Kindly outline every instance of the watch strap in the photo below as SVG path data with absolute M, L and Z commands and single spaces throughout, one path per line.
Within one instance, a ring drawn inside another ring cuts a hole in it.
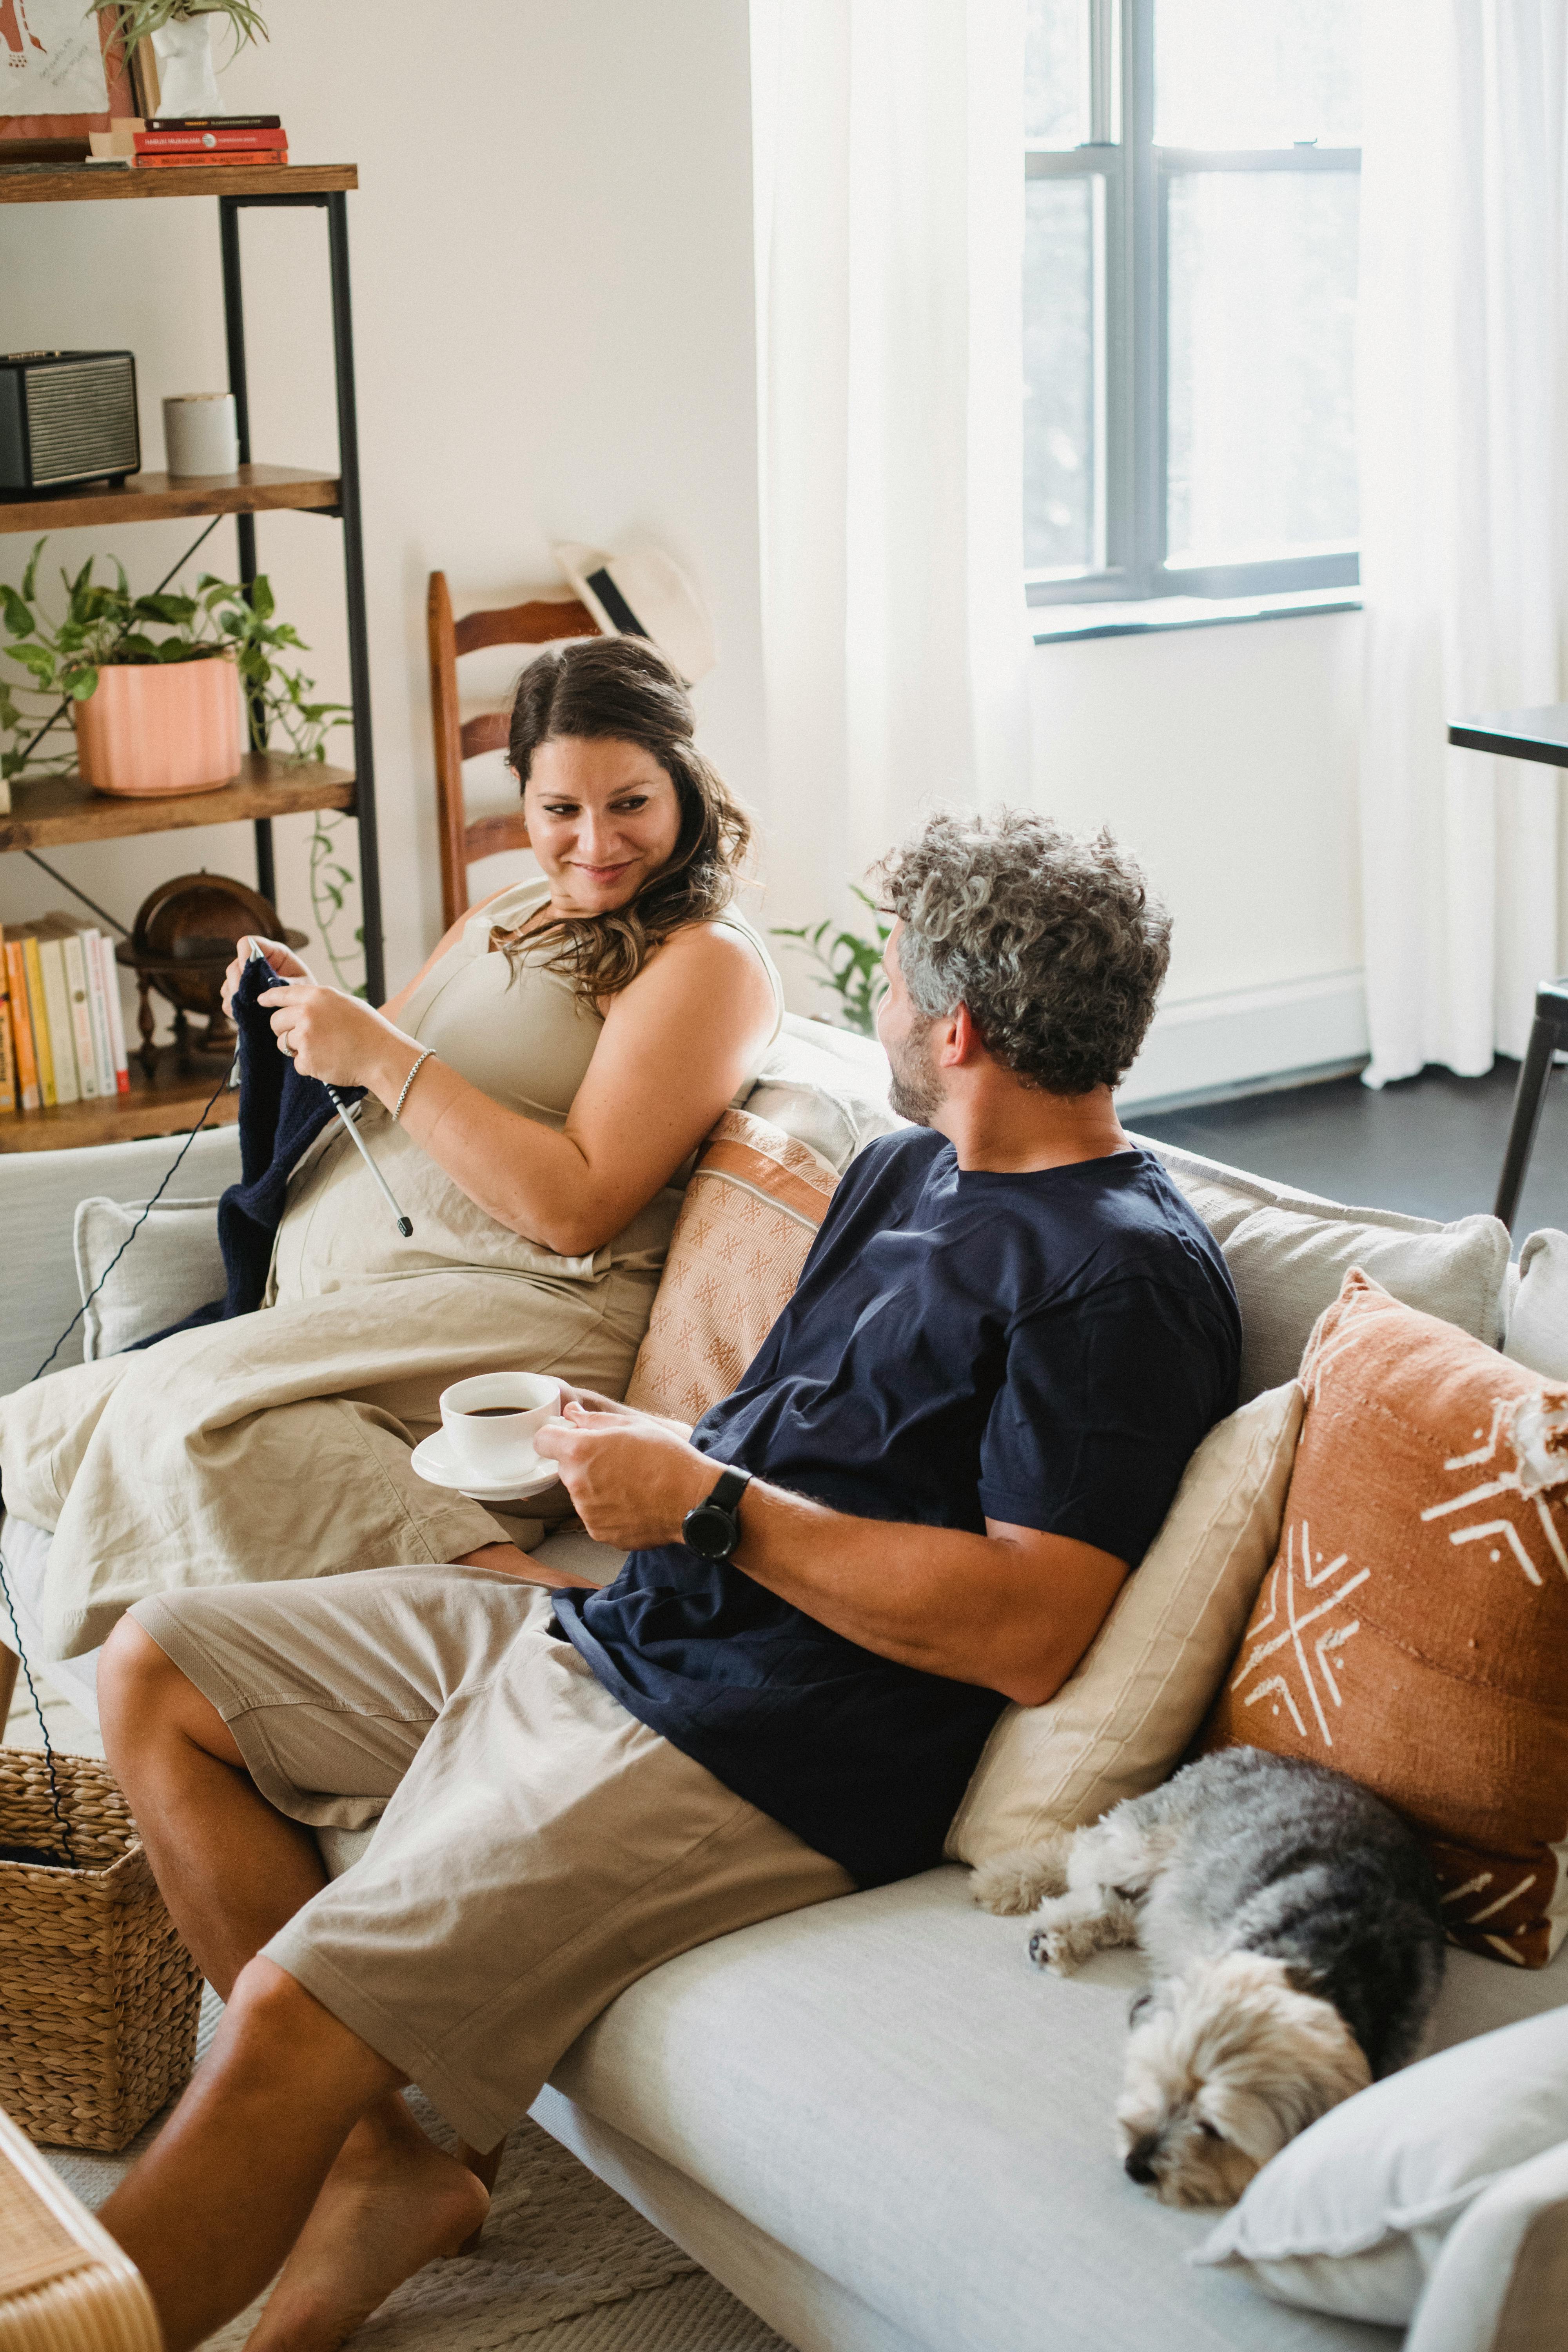
M 715 1486 L 703 1500 L 708 1507 L 718 1507 L 732 1517 L 751 1480 L 752 1473 L 728 1466 L 721 1475 Z

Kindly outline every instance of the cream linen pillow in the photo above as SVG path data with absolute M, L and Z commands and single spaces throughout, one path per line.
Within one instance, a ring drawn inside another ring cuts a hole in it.
M 1529 1369 L 1553 1380 L 1568 1381 L 1568 1234 L 1551 1227 L 1532 1233 L 1521 1248 L 1518 1287 L 1510 1305 L 1504 1354 Z
M 1179 1762 L 1204 1718 L 1238 1641 L 1278 1541 L 1303 1408 L 1302 1391 L 1293 1381 L 1254 1400 L 1212 1429 L 1193 1456 L 1160 1532 L 1079 1667 L 1053 1699 L 1036 1708 L 1008 1707 L 995 1726 L 947 1837 L 946 1854 L 971 1864 L 1096 1819 L 1113 1804 L 1160 1784 Z
M 137 1227 L 149 1204 L 94 1196 L 78 1202 L 73 1241 L 79 1284 L 83 1301 L 83 1357 L 89 1361 L 117 1354 L 226 1294 L 226 1276 L 217 1234 L 217 1199 L 159 1201 Z

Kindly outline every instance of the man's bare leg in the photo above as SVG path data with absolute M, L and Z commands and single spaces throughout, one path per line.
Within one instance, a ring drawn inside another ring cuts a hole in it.
M 104 2208 L 101 2218 L 149 2281 L 170 2352 L 183 2352 L 245 2307 L 294 2248 L 251 2343 L 280 2352 L 331 2352 L 401 2281 L 435 2256 L 454 2252 L 481 2223 L 489 2194 L 471 2174 L 425 2138 L 398 2094 L 403 2077 L 283 1971 L 253 1955 L 326 1881 L 313 1837 L 262 1799 L 222 1717 L 132 1619 L 113 1634 L 100 1670 L 100 1696 L 106 1748 L 131 1804 L 175 1924 L 230 2009 L 212 2050 L 159 2139 Z

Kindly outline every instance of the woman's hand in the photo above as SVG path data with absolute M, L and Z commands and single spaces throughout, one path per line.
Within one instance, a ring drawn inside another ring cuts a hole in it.
M 360 1000 L 308 978 L 263 992 L 256 1001 L 269 1011 L 271 1026 L 282 1051 L 294 1060 L 301 1073 L 337 1086 L 366 1086 L 392 1103 L 422 1049 L 378 1013 Z
M 222 1006 L 226 1013 L 231 1013 L 233 998 L 246 966 L 253 953 L 258 950 L 279 978 L 312 981 L 314 976 L 301 960 L 283 943 L 256 935 L 242 937 L 236 943 L 235 959 L 226 969 L 222 988 Z

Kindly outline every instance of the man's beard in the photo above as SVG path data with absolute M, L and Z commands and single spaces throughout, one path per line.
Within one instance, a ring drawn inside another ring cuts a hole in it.
M 930 1045 L 933 1023 L 928 1022 L 888 1055 L 892 1074 L 889 1094 L 889 1106 L 896 1115 L 921 1127 L 930 1127 L 945 1097 Z

